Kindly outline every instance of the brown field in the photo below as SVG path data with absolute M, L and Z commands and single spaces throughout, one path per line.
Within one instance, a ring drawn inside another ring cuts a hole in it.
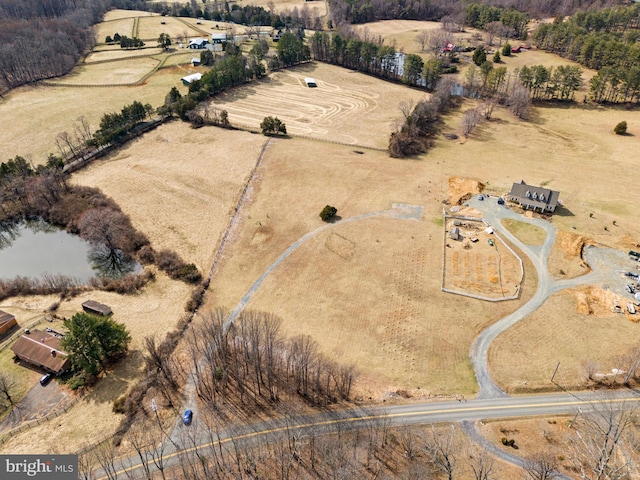
M 472 393 L 477 389 L 468 357 L 471 342 L 482 329 L 514 310 L 532 295 L 536 280 L 527 262 L 521 300 L 498 305 L 441 293 L 442 204 L 448 197 L 448 178 L 460 175 L 485 184 L 486 192 L 502 194 L 520 180 L 558 190 L 566 211 L 551 220 L 559 230 L 621 249 L 632 247 L 640 235 L 629 193 L 635 191 L 636 152 L 640 150 L 640 112 L 578 105 L 535 108 L 530 122 L 521 122 L 501 107 L 464 142 L 438 139 L 434 148 L 418 159 L 394 160 L 382 152 L 298 138 L 271 141 L 208 294 L 207 305 L 233 308 L 267 267 L 297 239 L 323 225 L 317 214 L 328 203 L 336 206 L 342 218 L 389 209 L 394 201 L 425 207 L 421 221 L 379 217 L 336 224 L 311 238 L 273 271 L 253 297 L 248 308 L 267 310 L 282 317 L 287 334 L 310 333 L 319 343 L 320 349 L 337 361 L 355 364 L 363 374 L 356 387 L 358 397 L 377 399 L 387 391 L 406 390 L 412 395 Z M 266 138 L 255 134 L 207 128 L 193 130 L 179 121 L 162 126 L 73 177 L 75 183 L 98 186 L 115 199 L 156 248 L 173 248 L 204 271 L 208 269 L 235 202 Z M 213 102 L 229 111 L 231 120 L 256 126 L 265 115 L 279 115 L 290 131 L 329 140 L 384 148 L 402 100 L 422 98 L 423 93 L 327 65 L 310 65 L 277 73 L 272 79 L 240 88 Z M 561 361 L 560 378 L 565 386 L 584 386 L 582 361 L 596 360 L 604 373 L 615 366 L 615 357 L 636 341 L 638 324 L 607 311 L 609 298 L 597 288 L 555 294 L 540 310 L 498 338 L 489 354 L 495 381 L 508 390 L 546 389 L 557 362 Z M 103 113 L 117 110 L 134 99 L 159 105 L 186 70 L 178 68 L 159 70 L 144 87 L 104 88 L 22 87 L 0 99 L 0 159 L 26 154 L 39 164 L 54 148 L 55 133 L 71 129 L 75 119 L 84 114 L 95 127 Z M 4 446 L 3 451 L 32 451 L 35 446 L 70 451 L 99 434 L 112 432 L 118 419 L 109 403 L 137 377 L 141 359 L 136 356 L 100 386 L 92 396 L 59 421 L 19 436 Z M 117 314 L 134 332 L 134 349 L 146 332 L 166 333 L 181 315 L 189 288 L 161 276 L 139 296 L 125 297 L 99 292 L 90 297 L 111 304 Z M 567 237 L 555 255 L 553 275 L 568 264 L 567 275 L 576 275 L 575 244 L 583 240 Z M 463 107 L 447 116 L 442 131 L 457 131 Z M 616 136 L 611 129 L 621 120 L 628 120 L 630 136 Z M 320 82 L 318 89 L 308 89 L 301 80 L 310 75 Z M 72 315 L 84 295 L 60 308 Z M 6 301 L 9 310 L 22 302 L 40 302 L 32 298 Z
M 129 59 L 142 56 L 155 55 L 159 55 L 163 53 L 162 48 L 148 48 L 129 50 L 121 50 L 120 48 L 112 49 L 92 52 L 85 58 L 84 63 L 85 65 L 100 61 L 115 60 L 119 60 L 125 58 Z M 112 61 L 110 65 L 114 65 Z M 64 79 L 66 77 L 60 77 Z
M 303 0 L 273 0 L 274 10 L 277 14 L 286 10 L 292 11 L 296 7 L 300 13 L 303 9 L 307 9 L 312 17 L 319 15 L 324 17 L 327 13 L 326 1 L 312 0 L 307 1 Z M 245 0 L 240 2 L 228 2 L 231 4 L 237 3 L 240 7 L 247 5 L 253 5 L 262 6 L 265 10 L 270 11 L 270 0 Z
M 84 88 L 41 86 L 26 86 L 18 88 L 0 98 L 0 122 L 4 126 L 0 131 L 0 159 L 4 160 L 19 155 L 29 158 L 36 164 L 43 163 L 49 153 L 58 153 L 55 144 L 55 138 L 58 133 L 65 131 L 72 131 L 75 122 L 81 116 L 85 116 L 94 130 L 98 128 L 100 119 L 104 113 L 119 111 L 124 106 L 136 100 L 156 106 L 161 105 L 172 86 L 177 86 L 183 94 L 188 90 L 181 85 L 180 78 L 186 74 L 184 69 L 170 68 L 158 71 L 142 85 L 130 87 L 106 87 Z
M 612 313 L 609 308 L 614 303 L 611 293 L 596 287 L 583 288 L 562 292 L 554 295 L 537 311 L 498 337 L 489 350 L 489 359 L 494 380 L 509 392 L 515 392 L 529 390 L 549 390 L 557 388 L 549 381 L 559 361 L 560 363 L 556 381 L 567 389 L 582 388 L 586 385 L 586 375 L 584 365 L 588 360 L 598 365 L 597 373 L 607 373 L 621 365 L 615 360 L 637 342 L 639 325 L 626 315 Z
M 549 258 L 548 263 L 549 273 L 557 278 L 573 278 L 589 272 L 588 266 L 583 262 L 581 257 L 582 249 L 585 243 L 585 238 L 572 232 L 560 231 L 556 233 L 556 240 L 553 246 Z
M 148 12 L 121 11 L 114 10 L 109 12 L 105 16 L 105 21 L 98 24 L 94 25 L 94 34 L 97 43 L 104 43 L 107 36 L 113 37 L 115 33 L 132 38 L 135 34 L 133 30 L 134 26 L 134 17 L 140 16 L 143 14 L 148 14 Z M 123 17 L 119 18 L 115 15 L 119 12 L 122 12 Z M 106 20 L 113 15 L 114 19 Z
M 177 45 L 177 37 L 181 35 L 187 38 L 198 37 L 203 35 L 201 26 L 195 26 L 195 19 L 188 19 L 169 17 L 163 17 L 156 15 L 150 17 L 139 18 L 137 36 L 142 39 L 147 43 L 155 43 L 160 33 L 166 33 L 170 35 L 173 44 Z M 192 27 L 189 20 L 194 20 Z M 163 25 L 161 22 L 165 22 Z
M 261 136 L 212 128 L 191 129 L 188 124 L 176 121 L 164 125 L 139 139 L 129 143 L 119 151 L 100 160 L 75 175 L 73 180 L 79 184 L 99 187 L 108 195 L 114 198 L 131 217 L 137 227 L 150 238 L 155 249 L 173 248 L 189 262 L 193 262 L 204 272 L 210 267 L 221 232 L 227 227 L 229 215 L 266 139 Z
M 79 65 L 70 73 L 64 76 L 57 78 L 49 83 L 58 83 L 66 85 L 91 85 L 96 86 L 118 84 L 133 84 L 139 81 L 159 64 L 159 60 L 152 57 L 145 57 L 143 58 L 130 58 L 109 62 L 92 65 Z
M 399 85 L 385 84 L 369 76 L 324 64 L 314 63 L 271 74 L 267 79 L 216 97 L 209 104 L 227 110 L 232 124 L 245 125 L 257 129 L 265 116 L 276 116 L 286 124 L 288 134 L 307 136 L 339 142 L 381 148 L 386 148 L 394 122 L 401 118 L 399 103 L 405 101 L 418 101 L 425 97 L 425 93 L 405 88 Z M 318 83 L 318 88 L 308 88 L 304 82 L 304 77 L 313 77 Z
M 317 214 L 328 201 L 338 208 L 338 215 L 345 219 L 365 213 L 389 209 L 392 203 L 398 202 L 425 206 L 422 221 L 378 217 L 341 224 L 320 233 L 298 248 L 266 279 L 247 307 L 278 314 L 284 320 L 283 329 L 289 334 L 309 333 L 319 342 L 321 350 L 338 361 L 356 364 L 365 381 L 359 383 L 359 396 L 377 398 L 385 392 L 406 389 L 413 395 L 472 393 L 476 388 L 468 357 L 471 342 L 482 328 L 518 306 L 520 301 L 496 305 L 451 295 L 440 292 L 442 231 L 438 221 L 441 217 L 442 185 L 428 163 L 389 159 L 384 153 L 369 152 L 359 155 L 347 147 L 297 139 L 275 141 L 270 145 L 260 168 L 250 207 L 243 211 L 242 222 L 218 275 L 214 278 L 206 305 L 232 308 L 260 275 L 284 250 L 303 235 L 323 225 Z M 530 278 L 525 286 L 527 298 L 534 280 Z

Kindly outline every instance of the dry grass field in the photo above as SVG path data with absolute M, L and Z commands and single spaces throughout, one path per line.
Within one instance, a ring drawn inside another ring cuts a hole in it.
M 159 71 L 140 86 L 126 87 L 106 87 L 84 88 L 44 86 L 24 86 L 9 92 L 0 99 L 0 122 L 4 126 L 0 131 L 0 159 L 4 160 L 19 155 L 30 159 L 36 164 L 44 163 L 49 152 L 58 154 L 55 144 L 55 138 L 58 133 L 65 131 L 73 131 L 74 124 L 79 117 L 85 116 L 94 130 L 98 128 L 101 116 L 106 113 L 120 111 L 122 107 L 136 100 L 157 106 L 163 103 L 166 95 L 173 86 L 177 86 L 183 94 L 188 90 L 179 81 L 186 73 L 184 68 L 167 68 Z M 111 84 L 113 79 L 106 78 L 102 80 Z
M 177 47 L 177 37 L 182 36 L 186 38 L 200 37 L 203 36 L 203 27 L 195 24 L 195 19 L 167 17 L 162 17 L 158 15 L 150 17 L 138 18 L 138 27 L 137 36 L 142 39 L 147 43 L 155 43 L 160 33 L 166 33 L 171 37 L 173 45 Z M 191 25 L 190 20 L 193 20 L 193 25 Z
M 286 10 L 291 11 L 295 8 L 301 13 L 303 9 L 307 9 L 312 17 L 319 15 L 324 17 L 327 13 L 327 2 L 320 0 L 271 0 L 246 0 L 236 2 L 232 1 L 228 3 L 232 4 L 236 4 L 240 6 L 251 5 L 255 5 L 263 7 L 265 10 L 270 11 L 270 5 L 272 2 L 275 13 L 280 13 Z
M 88 85 L 95 86 L 119 84 L 126 85 L 138 82 L 159 64 L 159 60 L 153 57 L 135 58 L 135 54 L 133 58 L 129 57 L 113 61 L 91 65 L 86 64 L 77 66 L 74 70 L 65 76 L 59 77 L 49 83 L 55 84 L 57 83 L 65 85 Z
M 116 33 L 122 36 L 126 36 L 131 38 L 135 36 L 134 27 L 135 22 L 134 18 L 143 15 L 148 15 L 148 12 L 113 10 L 105 14 L 105 20 L 102 22 L 94 26 L 94 33 L 97 44 L 104 42 L 107 36 L 113 37 Z M 123 17 L 118 18 L 117 15 L 121 13 Z
M 288 133 L 344 143 L 380 148 L 387 148 L 389 135 L 394 127 L 394 123 L 402 117 L 399 107 L 400 102 L 418 101 L 426 97 L 425 93 L 398 85 L 383 83 L 372 77 L 326 64 L 314 63 L 273 73 L 267 79 L 216 97 L 209 104 L 215 107 L 227 110 L 231 124 L 245 125 L 257 129 L 265 116 L 276 116 L 286 124 Z M 318 88 L 308 88 L 304 81 L 304 77 L 313 77 L 318 84 Z
M 95 51 L 87 55 L 84 61 L 85 66 L 92 63 L 106 61 L 121 60 L 125 54 L 127 59 L 144 56 L 155 55 L 159 55 L 163 53 L 162 48 L 147 48 L 124 51 L 118 47 L 114 48 L 112 47 L 108 50 L 103 50 Z M 112 66 L 113 62 L 111 62 Z
M 230 212 L 234 205 L 266 139 L 249 133 L 210 128 L 193 129 L 186 123 L 176 121 L 164 125 L 144 136 L 127 144 L 124 148 L 96 162 L 72 177 L 75 183 L 97 187 L 116 200 L 138 228 L 150 238 L 155 249 L 170 248 L 176 250 L 187 262 L 194 262 L 204 274 L 210 266 L 222 231 L 226 228 Z
M 498 337 L 490 348 L 489 357 L 492 374 L 497 383 L 510 392 L 520 392 L 528 390 L 551 390 L 557 388 L 549 381 L 559 361 L 560 363 L 556 381 L 568 389 L 584 388 L 587 376 L 584 366 L 589 361 L 598 365 L 597 373 L 610 373 L 611 369 L 620 367 L 618 360 L 630 347 L 637 344 L 639 324 L 629 315 L 611 313 L 610 308 L 613 303 L 613 296 L 610 291 L 604 291 L 597 287 L 583 287 L 553 295 L 546 303 L 533 314 Z
M 451 295 L 440 292 L 442 243 L 441 210 L 443 195 L 439 176 L 432 173 L 430 162 L 389 159 L 384 153 L 368 151 L 360 155 L 345 146 L 296 139 L 273 141 L 267 149 L 249 206 L 245 209 L 224 263 L 212 283 L 205 307 L 222 305 L 232 309 L 251 285 L 283 251 L 302 236 L 323 225 L 317 214 L 327 202 L 338 208 L 338 215 L 345 219 L 366 213 L 389 209 L 394 202 L 422 205 L 424 210 L 422 221 L 394 219 L 382 216 L 346 223 L 339 223 L 315 236 L 296 250 L 266 279 L 247 307 L 272 312 L 283 319 L 286 334 L 310 334 L 319 342 L 321 350 L 337 361 L 355 364 L 364 376 L 357 389 L 362 398 L 378 398 L 388 391 L 407 390 L 413 395 L 472 393 L 477 389 L 468 358 L 470 344 L 481 329 L 517 307 L 519 302 L 496 305 Z M 534 280 L 530 278 L 525 287 L 528 296 Z

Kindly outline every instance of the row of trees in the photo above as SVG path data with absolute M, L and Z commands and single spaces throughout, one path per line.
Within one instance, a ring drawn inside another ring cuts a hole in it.
M 95 133 L 93 137 L 93 142 L 99 146 L 119 141 L 136 127 L 145 121 L 154 111 L 153 107 L 149 104 L 144 105 L 138 101 L 134 101 L 132 104 L 124 106 L 119 113 L 107 113 L 102 116 L 100 123 L 100 128 Z
M 246 311 L 228 328 L 224 325 L 228 315 L 221 308 L 203 316 L 201 323 L 191 329 L 189 339 L 192 355 L 192 366 L 196 373 L 197 382 L 196 389 L 199 397 L 211 405 L 216 405 L 227 398 L 231 391 L 236 391 L 242 403 L 250 400 L 260 405 L 264 400 L 278 402 L 282 393 L 295 393 L 315 405 L 324 405 L 349 398 L 356 375 L 354 367 L 337 364 L 320 353 L 316 342 L 307 335 L 300 335 L 286 340 L 280 331 L 281 320 L 273 315 L 261 312 Z
M 531 93 L 532 100 L 553 100 L 570 101 L 574 100 L 575 93 L 582 84 L 582 70 L 579 66 L 563 65 L 555 67 L 546 67 L 542 65 L 535 65 L 530 67 L 525 65 L 520 70 L 518 74 L 518 79 Z

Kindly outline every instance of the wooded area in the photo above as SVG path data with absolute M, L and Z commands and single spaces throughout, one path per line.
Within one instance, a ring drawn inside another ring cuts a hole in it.
M 102 14 L 112 6 L 110 0 L 1 0 L 0 5 L 0 93 L 20 85 L 42 79 L 58 76 L 68 72 L 73 68 L 83 52 L 92 45 L 94 38 L 91 26 L 102 19 Z

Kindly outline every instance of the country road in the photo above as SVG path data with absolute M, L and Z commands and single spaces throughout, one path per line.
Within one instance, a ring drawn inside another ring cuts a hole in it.
M 355 409 L 292 419 L 280 422 L 266 422 L 248 425 L 241 430 L 214 432 L 208 430 L 196 422 L 190 426 L 179 425 L 177 428 L 180 432 L 194 436 L 199 449 L 231 445 L 231 434 L 234 442 L 247 442 L 251 444 L 271 441 L 271 434 L 285 431 L 294 432 L 299 436 L 303 436 L 312 429 L 317 433 L 336 431 L 337 425 L 344 429 L 363 427 L 377 420 L 387 420 L 393 425 L 411 425 L 460 422 L 467 426 L 472 422 L 485 419 L 524 417 L 546 415 L 574 414 L 579 411 L 586 413 L 596 408 L 603 403 L 617 405 L 631 404 L 636 405 L 640 404 L 640 392 L 629 390 L 611 391 L 604 399 L 600 393 L 586 392 L 521 396 L 484 399 L 480 398 L 466 401 L 455 401 L 420 403 L 364 409 Z M 116 460 L 114 470 L 118 477 L 126 473 L 129 478 L 145 478 L 138 455 Z M 166 446 L 163 461 L 166 468 L 179 464 L 179 454 L 193 452 L 194 448 L 175 449 L 178 442 Z M 498 448 L 496 454 L 504 454 L 508 460 L 517 463 L 518 458 Z M 97 480 L 106 480 L 115 476 L 108 477 L 103 471 L 95 471 Z M 154 470 L 153 462 L 150 462 L 149 467 Z

